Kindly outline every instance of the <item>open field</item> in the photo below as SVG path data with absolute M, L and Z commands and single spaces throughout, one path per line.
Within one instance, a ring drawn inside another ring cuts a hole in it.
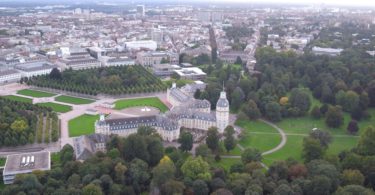
M 95 121 L 99 119 L 99 115 L 93 115 L 95 116 L 85 114 L 73 119 L 68 122 L 69 133 L 69 137 L 75 137 L 77 136 L 91 134 L 95 132 Z
M 43 106 L 47 107 L 52 108 L 53 111 L 61 113 L 65 113 L 71 111 L 72 109 L 72 107 L 70 106 L 60 104 L 49 102 L 45 103 L 38 103 L 37 105 Z
M 115 109 L 119 110 L 130 107 L 139 106 L 150 106 L 158 108 L 161 112 L 165 112 L 169 109 L 168 108 L 163 102 L 161 102 L 159 98 L 155 97 L 148 97 L 150 98 L 145 98 L 129 99 L 125 99 L 119 100 L 115 102 Z
M 15 101 L 23 102 L 28 103 L 32 103 L 32 99 L 22 97 L 13 95 L 10 95 L 6 96 L 2 96 L 5 98 Z
M 260 121 L 238 121 L 235 123 L 239 126 L 243 128 L 243 137 L 239 142 L 244 148 L 251 147 L 259 149 L 262 152 L 269 150 L 275 147 L 279 144 L 281 140 L 281 136 L 279 135 L 277 130 L 270 126 Z M 270 134 L 270 133 L 274 133 L 275 134 Z
M 23 89 L 25 90 L 21 90 L 16 93 L 18 94 L 37 98 L 46 97 L 51 97 L 57 95 L 52 93 L 40 91 L 28 89 Z
M 85 104 L 89 104 L 95 102 L 94 100 L 81 98 L 69 96 L 61 95 L 57 97 L 56 96 L 55 101 L 66 103 L 77 105 Z

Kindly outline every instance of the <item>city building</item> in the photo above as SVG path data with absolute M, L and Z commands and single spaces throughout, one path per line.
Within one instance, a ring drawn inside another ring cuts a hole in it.
M 11 69 L 7 70 L 0 70 L 0 84 L 4 84 L 8 83 L 17 82 L 21 79 L 22 75 L 20 72 L 14 69 Z
M 154 51 L 157 49 L 157 42 L 156 42 L 152 40 L 144 40 L 140 41 L 135 41 L 125 42 L 125 48 L 130 50 L 134 50 L 147 49 Z
M 164 63 L 170 63 L 174 64 L 178 62 L 178 59 L 179 57 L 177 53 L 170 52 L 158 51 L 152 52 L 154 51 L 150 51 L 148 52 L 138 52 L 137 55 L 137 60 L 136 58 L 137 63 L 143 66 L 151 66 Z
M 197 67 L 189 67 L 187 68 L 183 68 L 174 70 L 174 71 L 181 79 L 196 80 L 204 80 L 206 77 L 208 75 L 199 68 Z
M 106 150 L 106 144 L 109 140 L 109 138 L 107 135 L 99 134 L 93 134 L 89 135 L 84 135 L 77 137 L 73 139 L 73 143 L 76 160 L 85 160 L 88 158 L 93 156 L 96 152 L 100 151 L 105 152 Z
M 343 49 L 326 48 L 317 47 L 313 47 L 312 49 L 312 53 L 316 55 L 323 55 L 336 56 L 340 55 L 343 50 Z
M 216 112 L 212 112 L 210 102 L 206 100 L 199 100 L 184 92 L 174 84 L 171 88 L 167 90 L 167 101 L 173 105 L 172 109 L 164 114 L 152 112 L 148 115 L 143 114 L 135 117 L 134 116 L 126 117 L 123 115 L 112 114 L 106 117 L 102 114 L 99 119 L 95 124 L 95 132 L 108 135 L 115 134 L 122 136 L 127 136 L 131 134 L 136 133 L 138 128 L 143 126 L 147 126 L 155 128 L 164 141 L 173 141 L 178 139 L 180 132 L 180 128 L 183 127 L 190 129 L 207 130 L 211 127 L 217 127 L 220 133 L 223 133 L 225 128 L 229 125 L 229 103 L 226 97 L 226 92 L 222 91 L 219 99 L 216 105 Z M 146 107 L 137 112 L 146 112 L 151 109 Z M 131 113 L 136 115 L 136 112 Z
M 57 68 L 59 66 L 55 65 L 54 65 L 45 61 L 41 61 L 37 62 L 23 63 L 15 66 L 15 69 L 19 70 L 22 76 L 23 77 L 27 77 L 29 78 L 35 76 L 50 74 L 53 68 Z
M 142 16 L 143 18 L 145 15 L 145 6 L 143 5 L 137 5 L 136 10 L 138 15 Z
M 3 172 L 3 178 L 4 184 L 11 184 L 13 183 L 16 176 L 16 175 L 21 174 L 25 174 L 30 173 L 36 170 L 46 171 L 51 169 L 51 165 L 50 152 L 46 152 L 44 151 L 42 152 L 27 153 L 8 155 L 7 157 Z

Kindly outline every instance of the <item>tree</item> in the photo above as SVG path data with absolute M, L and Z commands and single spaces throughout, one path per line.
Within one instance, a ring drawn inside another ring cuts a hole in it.
M 325 148 L 329 147 L 328 146 L 332 141 L 332 137 L 330 133 L 326 131 L 323 131 L 319 129 L 317 129 L 312 131 L 311 131 L 309 135 L 310 137 L 319 141 L 321 146 Z
M 89 184 L 85 186 L 82 190 L 82 194 L 85 195 L 102 195 L 103 193 L 100 187 L 96 185 L 92 184 Z
M 241 88 L 238 87 L 237 86 L 231 95 L 231 105 L 232 109 L 237 111 L 243 103 L 244 99 L 245 99 L 245 95 Z
M 72 146 L 68 144 L 64 145 L 64 146 L 60 152 L 60 161 L 63 165 L 68 162 L 74 160 L 74 150 Z
M 162 185 L 161 192 L 161 194 L 166 195 L 172 195 L 179 194 L 183 194 L 185 187 L 183 183 L 178 181 L 173 180 L 169 180 L 169 181 Z
M 266 117 L 270 120 L 274 122 L 280 121 L 281 119 L 281 115 L 280 110 L 281 112 L 280 105 L 278 103 L 274 102 L 269 102 L 271 103 L 266 104 L 265 111 L 266 109 L 265 113 L 266 111 Z
M 27 129 L 29 128 L 28 125 L 25 120 L 15 120 L 11 125 L 11 129 L 19 133 L 21 133 Z
M 374 193 L 374 191 L 370 189 L 368 189 L 362 186 L 356 185 L 348 185 L 338 189 L 334 194 L 335 195 L 368 195 L 373 195 Z
M 344 111 L 351 112 L 356 108 L 359 107 L 359 101 L 360 101 L 359 97 L 357 93 L 353 91 L 349 91 L 345 92 L 341 90 L 336 95 L 336 104 L 342 106 Z
M 359 153 L 363 155 L 375 155 L 375 128 L 371 126 L 369 127 L 366 128 L 366 129 L 360 137 L 357 148 Z
M 195 152 L 196 156 L 200 156 L 204 158 L 208 156 L 210 152 L 209 150 L 210 150 L 206 144 L 200 144 L 197 148 L 196 146 Z
M 355 134 L 359 131 L 358 122 L 355 120 L 351 120 L 348 125 L 347 127 L 347 131 L 351 134 Z
M 207 195 L 209 193 L 209 189 L 205 181 L 199 179 L 194 181 L 192 187 L 195 195 Z
M 194 180 L 197 179 L 202 179 L 207 181 L 207 180 L 211 179 L 211 174 L 209 170 L 210 167 L 208 163 L 202 159 L 203 158 L 199 156 L 195 158 L 190 157 L 187 159 L 186 160 L 181 167 L 181 170 L 184 176 L 187 177 L 188 177 Z
M 317 159 L 321 159 L 323 156 L 325 152 L 325 150 L 321 145 L 319 140 L 310 137 L 306 137 L 303 141 L 303 147 L 302 156 L 305 160 L 305 162 L 309 162 L 312 160 Z
M 191 150 L 193 146 L 193 136 L 190 132 L 184 131 L 180 134 L 179 140 L 178 138 L 178 143 L 180 143 L 180 147 L 179 147 L 182 151 L 186 152 Z
M 298 108 L 300 112 L 299 115 L 303 115 L 309 111 L 311 104 L 311 100 L 309 95 L 305 90 L 297 88 L 296 88 L 291 91 L 290 99 L 289 97 L 289 102 L 292 108 L 293 107 Z
M 133 187 L 139 188 L 137 187 L 147 184 L 148 180 L 149 182 L 150 174 L 148 170 L 148 164 L 142 160 L 137 158 L 133 160 L 130 162 L 129 174 L 132 180 Z M 138 191 L 137 189 L 136 191 Z
M 236 61 L 233 63 L 236 64 L 242 65 L 243 63 L 243 62 L 240 56 L 237 56 Z
M 128 170 L 127 167 L 120 162 L 118 163 L 117 163 L 114 170 L 115 170 L 115 181 L 118 183 L 124 183 L 125 179 L 125 174 L 127 171 Z
M 363 185 L 365 178 L 362 173 L 358 170 L 353 170 L 347 169 L 342 172 L 342 184 L 343 186 L 348 185 Z
M 160 137 L 151 136 L 147 136 L 149 137 L 146 137 L 147 149 L 149 156 L 149 160 L 147 161 L 150 166 L 154 166 L 159 163 L 160 159 L 164 156 L 164 151 L 163 144 Z
M 157 186 L 160 187 L 165 183 L 170 180 L 174 178 L 174 175 L 176 171 L 176 169 L 173 162 L 168 156 L 164 156 L 160 161 L 158 165 L 154 168 L 152 172 L 153 176 L 152 183 Z
M 280 185 L 275 189 L 274 194 L 283 195 L 291 195 L 296 193 L 286 184 L 282 184 Z
M 344 121 L 343 114 L 340 107 L 336 106 L 330 106 L 326 114 L 326 121 L 325 119 L 326 124 L 330 127 L 336 128 L 340 127 L 343 123 Z
M 145 161 L 149 161 L 150 156 L 147 150 L 147 145 L 144 137 L 137 134 L 131 134 L 124 140 L 123 149 L 122 148 L 123 152 L 124 158 L 129 161 L 133 160 L 134 158 L 138 158 L 143 160 Z
M 49 75 L 49 76 L 51 79 L 60 80 L 62 79 L 62 75 L 59 69 L 57 68 L 53 68 Z
M 320 119 L 322 115 L 322 114 L 319 107 L 318 106 L 314 106 L 310 113 L 311 116 L 316 119 Z
M 163 57 L 164 58 L 162 58 L 160 63 L 163 64 L 170 63 L 170 60 Z
M 157 132 L 155 128 L 148 126 L 142 126 L 137 129 L 137 134 L 140 135 L 146 136 L 147 135 L 153 135 L 157 134 Z
M 234 149 L 236 145 L 236 141 L 234 137 L 235 130 L 234 130 L 233 126 L 227 126 L 224 131 L 224 137 L 225 137 L 224 141 L 224 145 L 227 151 L 229 152 L 229 151 Z
M 250 99 L 247 103 L 243 105 L 242 109 L 242 113 L 243 111 L 249 119 L 254 120 L 258 119 L 261 115 L 260 111 L 257 105 L 254 101 Z
M 246 164 L 254 161 L 258 162 L 262 160 L 262 156 L 259 150 L 254 148 L 246 148 L 241 155 L 241 159 L 244 164 Z
M 196 99 L 200 99 L 202 93 L 200 89 L 197 89 L 194 93 L 194 98 Z
M 217 152 L 219 148 L 219 135 L 218 131 L 216 127 L 210 127 L 207 132 L 206 143 L 208 147 L 209 148 L 213 151 L 211 152 Z
M 375 80 L 372 80 L 368 85 L 367 91 L 369 99 L 369 106 L 371 107 L 375 107 Z

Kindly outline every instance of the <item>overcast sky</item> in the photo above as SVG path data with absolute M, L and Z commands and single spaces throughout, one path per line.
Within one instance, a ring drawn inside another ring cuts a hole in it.
M 209 0 L 207 1 L 226 2 L 250 2 L 248 3 L 255 2 L 261 2 L 284 3 L 291 3 L 296 4 L 294 3 L 303 4 L 309 3 L 320 4 L 322 3 L 327 4 L 344 5 L 357 6 L 361 6 L 366 5 L 371 6 L 375 6 L 375 0 Z

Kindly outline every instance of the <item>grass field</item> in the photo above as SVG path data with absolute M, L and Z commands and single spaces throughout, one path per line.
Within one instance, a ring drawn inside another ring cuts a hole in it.
M 241 127 L 243 128 L 244 136 L 239 142 L 244 148 L 251 147 L 253 147 L 258 149 L 262 152 L 269 150 L 277 146 L 281 141 L 281 136 L 279 135 L 277 130 L 276 130 L 272 127 L 260 121 L 237 121 L 236 124 Z
M 55 101 L 66 103 L 78 105 L 85 104 L 89 104 L 95 102 L 94 100 L 81 98 L 69 96 L 62 95 L 57 97 L 56 96 Z
M 304 137 L 308 135 L 313 128 L 318 128 L 330 132 L 333 138 L 332 142 L 326 152 L 328 154 L 337 154 L 344 150 L 348 150 L 356 146 L 359 138 L 358 136 L 353 136 L 348 134 L 346 128 L 351 119 L 349 113 L 344 113 L 344 124 L 338 128 L 330 128 L 325 123 L 324 116 L 320 119 L 314 119 L 309 116 L 294 118 L 285 118 L 280 122 L 276 123 L 276 125 L 283 129 L 287 135 L 287 142 L 285 146 L 277 152 L 263 156 L 263 161 L 267 166 L 278 160 L 285 160 L 291 157 L 302 162 L 302 146 Z M 268 150 L 278 145 L 281 140 L 280 135 L 274 134 L 278 132 L 262 122 L 256 121 L 237 121 L 236 124 L 244 129 L 245 135 L 239 142 L 243 147 L 252 147 L 257 148 L 262 151 Z M 359 123 L 360 131 L 358 135 L 366 129 L 370 125 L 375 125 L 375 109 L 369 109 L 368 111 L 372 117 L 369 119 L 360 121 Z M 312 107 L 322 105 L 320 101 L 312 97 L 310 91 L 307 91 L 310 95 L 312 99 Z
M 69 137 L 75 137 L 77 136 L 91 134 L 95 132 L 95 121 L 99 119 L 99 115 L 95 115 L 95 116 L 85 114 L 73 119 L 68 122 L 69 133 Z
M 53 111 L 55 112 L 64 113 L 68 112 L 72 110 L 72 107 L 70 106 L 60 104 L 49 102 L 45 103 L 38 103 L 37 105 L 43 106 L 47 107 L 52 108 Z
M 28 103 L 32 103 L 32 99 L 27 98 L 13 95 L 10 95 L 6 96 L 2 96 L 5 98 L 15 101 L 23 102 Z
M 51 97 L 57 95 L 55 94 L 41 91 L 26 89 L 22 90 L 21 90 L 17 92 L 17 94 L 33 97 L 37 98 L 46 97 Z
M 6 161 L 6 158 L 1 157 L 0 160 L 0 166 L 4 166 Z
M 115 102 L 115 109 L 119 110 L 122 109 L 130 107 L 139 106 L 150 106 L 158 108 L 161 112 L 165 112 L 169 109 L 168 108 L 163 102 L 161 102 L 159 98 L 155 97 L 151 97 L 149 98 L 143 98 L 131 99 L 127 99 L 119 100 Z

